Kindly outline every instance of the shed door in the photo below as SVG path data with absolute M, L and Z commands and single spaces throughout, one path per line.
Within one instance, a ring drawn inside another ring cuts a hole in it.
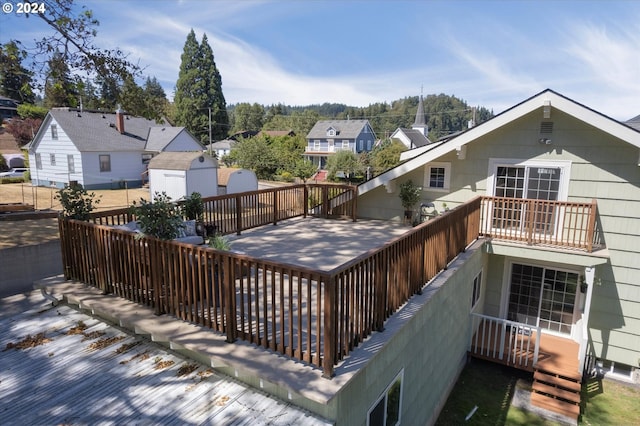
M 185 176 L 181 175 L 173 174 L 165 174 L 164 177 L 165 177 L 164 181 L 165 185 L 164 186 L 166 194 L 174 201 L 184 197 L 185 195 L 186 187 Z

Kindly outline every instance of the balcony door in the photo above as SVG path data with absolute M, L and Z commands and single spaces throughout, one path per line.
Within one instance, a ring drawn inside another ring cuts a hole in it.
M 565 175 L 565 165 L 536 163 L 506 164 L 494 162 L 490 171 L 491 195 L 498 197 L 494 202 L 492 217 L 492 228 L 512 232 L 520 232 L 529 231 L 539 234 L 553 235 L 558 224 L 559 217 L 557 208 L 553 202 L 563 200 L 566 186 Z M 524 200 L 541 200 L 538 202 L 528 202 Z
M 579 273 L 523 264 L 513 263 L 511 267 L 510 288 L 507 318 L 510 320 L 541 327 L 548 330 L 562 334 L 570 334 L 576 313 L 577 306 L 576 301 L 579 279 Z

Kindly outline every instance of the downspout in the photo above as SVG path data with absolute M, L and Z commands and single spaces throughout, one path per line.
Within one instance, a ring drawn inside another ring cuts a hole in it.
M 584 285 L 586 285 L 586 299 L 582 315 L 581 334 L 579 353 L 579 373 L 583 374 L 586 357 L 586 353 L 588 344 L 588 327 L 595 277 L 595 266 L 585 267 L 584 276 Z

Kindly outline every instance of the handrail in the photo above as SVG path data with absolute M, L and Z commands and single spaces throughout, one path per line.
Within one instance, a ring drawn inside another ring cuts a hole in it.
M 547 245 L 565 248 L 578 249 L 592 252 L 595 246 L 599 246 L 595 241 L 595 228 L 597 209 L 597 204 L 595 199 L 590 202 L 573 202 L 482 196 L 481 235 L 498 240 L 521 242 L 531 245 Z
M 426 222 L 379 248 L 356 258 L 329 272 L 318 271 L 294 265 L 254 258 L 244 255 L 149 237 L 135 238 L 134 234 L 108 226 L 68 219 L 59 220 L 65 276 L 95 286 L 101 290 L 153 308 L 158 314 L 165 313 L 224 333 L 230 342 L 241 339 L 322 368 L 324 377 L 333 377 L 334 366 L 373 332 L 382 330 L 386 319 L 436 275 L 456 256 L 478 237 L 480 200 L 477 198 L 433 220 Z M 280 192 L 277 200 L 286 195 Z

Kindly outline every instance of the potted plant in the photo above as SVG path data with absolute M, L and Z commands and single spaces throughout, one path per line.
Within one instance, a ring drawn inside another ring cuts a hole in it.
M 196 220 L 197 222 L 201 222 L 203 217 L 204 211 L 204 205 L 201 194 L 197 192 L 194 192 L 190 194 L 190 196 L 185 198 L 181 203 L 181 211 L 187 220 Z
M 404 213 L 404 218 L 410 220 L 413 216 L 414 212 L 413 210 L 416 205 L 419 201 L 421 196 L 422 188 L 416 185 L 411 179 L 402 183 L 399 188 L 399 196 L 402 205 L 405 210 Z

